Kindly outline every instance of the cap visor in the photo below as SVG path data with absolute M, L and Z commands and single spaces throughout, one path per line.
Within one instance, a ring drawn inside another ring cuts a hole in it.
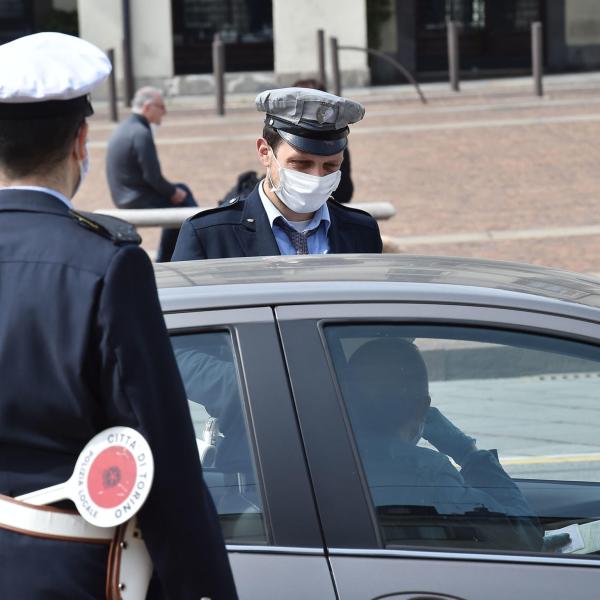
M 327 156 L 336 154 L 344 150 L 347 144 L 347 137 L 345 136 L 339 139 L 329 140 L 319 140 L 296 135 L 284 131 L 276 130 L 281 138 L 296 149 L 306 153 Z
M 95 113 L 87 96 L 81 96 L 76 98 L 67 100 L 53 100 L 45 101 L 12 103 L 0 102 L 0 120 L 22 119 L 27 120 L 52 118 L 80 114 L 85 117 L 89 117 Z

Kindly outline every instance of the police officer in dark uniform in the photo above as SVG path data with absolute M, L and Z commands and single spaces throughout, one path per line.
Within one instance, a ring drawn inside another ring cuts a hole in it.
M 160 311 L 151 264 L 134 229 L 119 220 L 76 212 L 70 202 L 88 169 L 87 118 L 93 112 L 86 94 L 111 71 L 108 59 L 95 47 L 79 38 L 53 33 L 40 33 L 0 46 L 0 242 L 0 524 L 0 598 L 43 598 L 104 599 L 109 546 L 89 539 L 35 532 L 52 526 L 52 518 L 39 527 L 40 515 L 13 497 L 68 480 L 82 447 L 100 430 L 121 424 L 142 432 L 152 448 L 155 462 L 154 484 L 148 500 L 139 513 L 139 523 L 156 572 L 148 597 L 233 599 L 237 598 L 213 503 L 204 484 L 187 402 Z M 12 503 L 24 508 L 22 522 L 5 522 L 2 508 Z M 35 508 L 57 513 L 57 508 Z
M 206 259 L 250 256 L 340 253 L 381 253 L 382 243 L 377 223 L 368 213 L 342 205 L 329 198 L 340 182 L 340 169 L 349 131 L 348 125 L 362 119 L 365 110 L 359 103 L 314 89 L 300 88 L 284 88 L 261 93 L 256 100 L 258 110 L 266 113 L 263 135 L 257 141 L 258 158 L 266 169 L 266 176 L 246 198 L 232 201 L 229 206 L 202 212 L 184 222 L 180 232 L 172 260 Z

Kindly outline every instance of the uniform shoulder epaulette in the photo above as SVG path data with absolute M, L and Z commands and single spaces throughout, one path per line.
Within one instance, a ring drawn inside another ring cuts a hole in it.
M 141 238 L 136 229 L 135 226 L 121 219 L 106 215 L 81 211 L 76 211 L 71 209 L 69 213 L 80 225 L 112 241 L 115 245 L 130 244 L 141 244 Z
M 241 205 L 243 205 L 245 198 L 243 197 L 235 197 L 228 200 L 224 203 L 214 208 L 206 209 L 200 211 L 188 220 L 194 220 L 201 219 L 204 217 L 215 214 L 221 214 L 231 208 L 235 208 L 239 209 Z

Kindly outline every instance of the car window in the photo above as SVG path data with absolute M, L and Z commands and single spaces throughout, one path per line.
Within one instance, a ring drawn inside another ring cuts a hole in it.
M 438 325 L 369 324 L 359 325 L 329 325 L 323 330 L 385 546 L 421 546 L 591 555 L 600 551 L 600 451 L 598 439 L 600 424 L 600 350 L 595 346 L 547 336 L 479 328 Z
M 262 543 L 266 541 L 262 500 L 260 495 L 255 464 L 248 438 L 248 427 L 230 333 L 219 331 L 185 335 L 171 336 L 172 344 L 188 398 L 205 480 L 213 498 L 220 520 L 226 542 L 239 544 Z

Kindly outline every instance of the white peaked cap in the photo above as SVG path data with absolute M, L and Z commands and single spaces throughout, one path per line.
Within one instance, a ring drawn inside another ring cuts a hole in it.
M 0 115 L 9 113 L 13 110 L 17 119 L 21 112 L 25 119 L 28 115 L 27 108 L 22 106 L 20 111 L 15 105 L 31 105 L 31 116 L 51 116 L 70 113 L 71 107 L 69 101 L 86 97 L 93 88 L 110 74 L 112 66 L 106 55 L 94 45 L 80 38 L 55 32 L 44 32 L 23 37 L 0 46 Z M 47 115 L 42 114 L 47 107 L 49 110 Z

